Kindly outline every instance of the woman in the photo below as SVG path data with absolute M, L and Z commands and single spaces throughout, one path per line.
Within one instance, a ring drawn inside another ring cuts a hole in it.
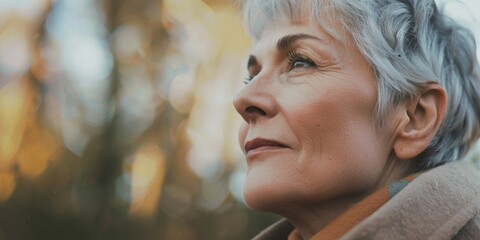
M 480 239 L 480 176 L 473 166 L 461 160 L 480 135 L 480 92 L 479 67 L 475 59 L 475 44 L 471 33 L 438 11 L 433 0 L 247 0 L 244 5 L 246 24 L 255 41 L 247 66 L 249 74 L 245 86 L 234 99 L 234 106 L 245 121 L 240 128 L 239 141 L 247 159 L 248 169 L 244 192 L 245 201 L 253 209 L 276 213 L 286 218 L 258 235 L 257 239 Z

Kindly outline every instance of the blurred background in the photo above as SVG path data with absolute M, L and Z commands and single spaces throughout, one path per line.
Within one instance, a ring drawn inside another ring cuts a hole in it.
M 0 240 L 38 239 L 248 239 L 279 218 L 250 210 L 243 203 L 242 191 L 246 165 L 237 142 L 237 131 L 240 120 L 232 107 L 232 97 L 242 85 L 247 54 L 251 43 L 243 28 L 238 6 L 231 0 L 0 0 Z M 452 16 L 459 17 L 478 34 L 480 25 L 474 15 L 480 11 L 480 3 L 473 0 L 452 4 L 447 0 L 446 8 Z M 478 146 L 470 157 L 480 154 Z

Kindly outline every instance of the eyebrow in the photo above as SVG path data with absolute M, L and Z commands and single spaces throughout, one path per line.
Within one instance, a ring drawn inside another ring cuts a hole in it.
M 277 48 L 279 51 L 283 51 L 291 48 L 293 44 L 297 41 L 305 39 L 310 39 L 319 40 L 317 41 L 325 42 L 325 41 L 315 36 L 307 34 L 301 33 L 299 34 L 293 34 L 287 35 L 279 39 L 277 43 Z

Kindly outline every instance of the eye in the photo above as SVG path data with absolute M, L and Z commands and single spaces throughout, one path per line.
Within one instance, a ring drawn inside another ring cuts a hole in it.
M 311 67 L 313 66 L 309 63 L 304 61 L 295 61 L 293 64 L 293 68 L 306 68 Z
M 298 68 L 309 68 L 314 67 L 316 66 L 314 62 L 309 58 L 301 54 L 294 52 L 290 52 L 288 55 L 288 60 L 289 70 L 292 70 Z

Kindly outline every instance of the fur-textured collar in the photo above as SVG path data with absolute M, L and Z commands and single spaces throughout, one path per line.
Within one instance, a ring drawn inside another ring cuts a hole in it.
M 357 239 L 476 239 L 480 239 L 480 173 L 472 163 L 459 161 L 434 168 L 420 175 L 393 198 L 341 237 L 342 240 Z M 283 219 L 256 236 L 253 240 L 286 240 L 294 228 L 287 220 Z M 323 236 L 315 235 L 311 239 L 321 239 Z

